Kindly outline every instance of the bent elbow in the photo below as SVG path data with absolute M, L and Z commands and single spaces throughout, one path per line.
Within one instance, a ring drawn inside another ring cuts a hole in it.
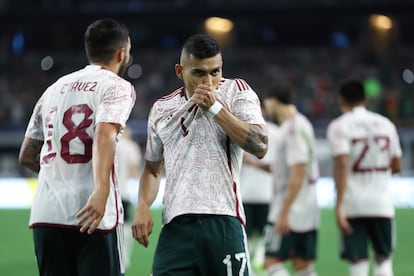
M 401 172 L 402 164 L 401 158 L 393 158 L 391 162 L 391 170 L 393 174 L 396 174 Z
M 28 164 L 30 164 L 30 160 L 24 155 L 21 153 L 20 152 L 18 159 L 18 163 L 22 166 L 27 167 Z
M 267 144 L 264 144 L 261 150 L 255 153 L 255 156 L 259 159 L 265 158 L 263 157 L 266 155 L 268 148 Z

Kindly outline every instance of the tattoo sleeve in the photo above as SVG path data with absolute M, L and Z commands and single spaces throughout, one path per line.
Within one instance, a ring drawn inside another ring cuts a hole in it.
M 264 156 L 267 151 L 268 142 L 268 138 L 267 131 L 265 127 L 261 125 L 249 125 L 249 129 L 247 138 L 245 143 L 242 148 L 246 151 L 253 154 L 257 156 Z
M 19 154 L 19 161 L 21 165 L 28 168 L 33 171 L 38 173 L 40 169 L 40 153 L 43 143 L 43 141 L 26 138 L 25 138 Z

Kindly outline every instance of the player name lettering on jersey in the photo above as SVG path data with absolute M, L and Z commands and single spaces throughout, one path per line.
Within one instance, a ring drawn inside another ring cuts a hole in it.
M 75 81 L 77 82 L 65 83 L 62 87 L 61 94 L 63 94 L 67 92 L 81 92 L 79 91 L 87 92 L 95 92 L 98 82 L 85 82 Z

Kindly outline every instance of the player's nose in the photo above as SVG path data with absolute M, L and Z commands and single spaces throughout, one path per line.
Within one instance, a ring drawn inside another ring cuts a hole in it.
M 208 75 L 204 77 L 203 80 L 203 84 L 207 85 L 211 87 L 213 84 L 213 80 L 212 76 Z

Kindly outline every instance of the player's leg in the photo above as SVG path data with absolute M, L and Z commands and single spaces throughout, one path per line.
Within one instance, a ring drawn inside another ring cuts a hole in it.
M 200 267 L 200 275 L 207 276 L 213 275 L 217 276 L 242 275 L 246 276 L 250 275 L 250 261 L 247 243 L 247 239 L 244 227 L 239 219 L 233 216 L 212 215 L 208 216 L 203 216 L 199 218 L 199 227 L 198 231 L 200 238 L 199 249 L 203 257 L 199 259 Z
M 349 267 L 349 275 L 352 276 L 368 276 L 369 268 L 369 261 L 365 259 L 360 261 L 350 262 Z
M 372 223 L 370 223 L 369 233 L 373 247 L 375 256 L 374 257 L 374 269 L 373 267 L 374 276 L 393 276 L 392 261 L 392 251 L 395 244 L 395 228 L 394 221 L 390 219 L 382 218 L 378 218 L 372 219 Z
M 92 234 L 82 233 L 78 232 L 78 242 L 73 246 L 76 246 L 78 250 L 77 262 L 78 274 L 76 275 L 83 276 L 95 275 L 106 276 L 112 276 L 123 275 L 125 272 L 124 261 L 122 258 L 123 243 L 122 238 L 123 232 L 122 225 L 118 225 L 114 231 L 108 232 L 95 232 Z
M 289 272 L 288 271 L 285 267 L 283 262 L 278 262 L 280 263 L 275 263 L 270 266 L 266 269 L 266 272 L 268 276 L 290 276 Z
M 306 268 L 296 271 L 295 272 L 295 276 L 316 276 L 318 275 L 314 268 L 312 263 L 311 263 L 307 265 Z
M 40 276 L 52 276 L 56 275 L 67 276 L 76 275 L 75 264 L 75 256 L 69 235 L 75 230 L 40 226 L 33 228 L 33 236 L 38 268 Z
M 153 276 L 167 275 L 186 276 L 198 275 L 197 268 L 198 257 L 200 253 L 197 247 L 198 232 L 197 231 L 198 224 L 197 220 L 194 216 L 184 215 L 173 219 L 170 223 L 166 224 L 161 230 L 156 249 L 153 262 L 152 271 Z
M 275 232 L 274 223 L 267 223 L 264 228 L 263 234 L 265 247 L 265 254 L 264 267 L 266 271 L 268 276 L 286 276 L 290 275 L 284 265 L 284 261 L 288 259 L 289 255 L 289 249 L 288 249 L 291 245 L 291 241 L 289 235 L 283 236 L 279 235 Z
M 316 258 L 317 254 L 317 230 L 313 230 L 303 233 L 296 233 L 294 232 L 291 234 L 294 238 L 296 240 L 295 245 L 292 249 L 293 252 L 295 252 L 292 258 L 292 265 L 295 271 L 295 276 L 316 276 L 317 274 L 313 266 L 313 263 Z
M 269 205 L 265 203 L 266 204 L 258 204 L 256 205 L 255 214 L 256 217 L 255 228 L 257 228 L 259 233 L 259 236 L 256 243 L 256 248 L 254 256 L 251 256 L 252 259 L 252 263 L 254 263 L 256 268 L 258 266 L 262 269 L 263 269 L 265 254 L 265 249 L 263 233 L 264 233 L 264 228 L 267 223 L 267 215 L 269 211 Z
M 350 276 L 368 276 L 369 269 L 369 265 L 367 244 L 368 236 L 366 226 L 364 219 L 348 219 L 349 222 L 353 230 L 351 235 L 341 232 L 341 243 L 340 247 L 341 251 L 341 258 L 348 260 L 349 266 L 349 270 Z

